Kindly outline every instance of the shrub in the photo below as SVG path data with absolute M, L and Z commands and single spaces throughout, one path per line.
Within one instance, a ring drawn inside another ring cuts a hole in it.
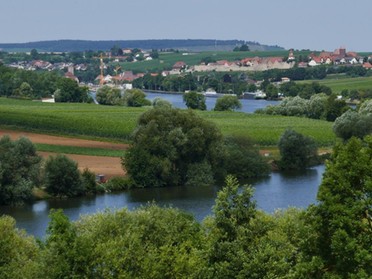
M 45 183 L 46 191 L 50 194 L 56 196 L 68 196 L 66 197 L 77 196 L 83 194 L 84 190 L 77 163 L 70 159 L 64 155 L 58 155 L 54 157 L 50 155 L 45 164 Z
M 241 108 L 242 105 L 237 96 L 229 95 L 225 95 L 217 99 L 214 110 L 217 111 L 230 111 Z
M 281 158 L 279 164 L 280 168 L 285 169 L 291 170 L 296 169 L 302 169 L 307 167 L 311 165 L 311 164 L 317 156 L 317 147 L 314 140 L 299 133 L 290 129 L 287 129 L 280 138 L 278 146 L 280 151 Z

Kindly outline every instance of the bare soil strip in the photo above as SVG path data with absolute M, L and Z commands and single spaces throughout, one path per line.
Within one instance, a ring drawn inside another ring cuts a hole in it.
M 10 135 L 11 139 L 15 140 L 23 136 L 28 138 L 34 143 L 47 144 L 56 145 L 71 146 L 93 148 L 99 148 L 115 150 L 123 150 L 128 148 L 128 144 L 121 144 L 97 141 L 81 139 L 71 138 L 59 136 L 54 136 L 34 133 L 21 131 L 16 131 L 6 130 L 0 129 L 0 137 L 6 135 Z
M 28 138 L 34 143 L 38 143 L 55 145 L 74 146 L 80 147 L 99 148 L 118 150 L 123 150 L 127 148 L 128 144 L 120 144 L 103 142 L 88 140 L 46 135 L 27 132 L 19 131 L 4 130 L 0 129 L 0 136 L 9 135 L 11 139 L 15 140 L 23 136 Z M 125 174 L 121 165 L 121 159 L 117 157 L 112 157 L 90 156 L 84 155 L 64 154 L 68 157 L 77 162 L 80 170 L 87 168 L 97 174 L 103 174 L 107 178 L 114 176 L 124 176 Z M 51 155 L 56 155 L 55 153 L 47 152 L 38 152 L 44 159 Z

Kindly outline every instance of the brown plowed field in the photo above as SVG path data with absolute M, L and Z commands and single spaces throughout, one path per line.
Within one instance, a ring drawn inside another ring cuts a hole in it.
M 50 144 L 54 145 L 75 146 L 79 147 L 102 148 L 116 150 L 123 150 L 127 148 L 128 144 L 120 144 L 96 141 L 55 136 L 19 131 L 4 130 L 0 129 L 0 136 L 9 135 L 14 140 L 15 140 L 22 136 L 26 137 L 34 143 Z M 95 156 L 79 155 L 65 154 L 70 158 L 78 163 L 80 169 L 88 168 L 89 169 L 97 174 L 104 174 L 106 178 L 114 176 L 123 176 L 125 174 L 121 166 L 121 160 L 117 157 L 107 157 Z M 56 155 L 49 152 L 38 152 L 42 157 L 46 158 L 50 155 Z

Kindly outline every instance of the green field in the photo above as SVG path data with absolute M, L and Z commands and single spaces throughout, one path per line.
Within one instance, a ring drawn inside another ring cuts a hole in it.
M 102 106 L 91 104 L 77 104 L 61 103 L 55 104 L 0 98 L 0 125 L 7 127 L 60 135 L 67 135 L 101 140 L 106 141 L 128 142 L 131 134 L 135 127 L 137 119 L 147 108 L 137 108 Z M 275 145 L 286 128 L 292 128 L 299 132 L 314 138 L 319 145 L 328 146 L 334 143 L 335 137 L 332 131 L 332 123 L 324 121 L 304 118 L 276 116 L 248 114 L 236 112 L 227 112 L 199 111 L 199 115 L 204 118 L 215 122 L 224 135 L 237 135 L 251 138 L 261 145 Z
M 285 51 L 264 51 L 240 52 L 224 51 L 192 53 L 187 53 L 187 55 L 181 52 L 179 53 L 159 53 L 159 59 L 148 61 L 135 62 L 135 63 L 130 62 L 120 63 L 122 69 L 129 70 L 137 72 L 155 72 L 167 69 L 171 69 L 174 64 L 178 61 L 184 61 L 188 65 L 195 65 L 199 64 L 203 58 L 210 57 L 216 61 L 221 60 L 227 60 L 231 61 L 240 60 L 244 58 L 251 57 L 269 57 L 271 56 L 284 57 L 288 56 L 288 51 L 284 50 Z M 294 55 L 303 55 L 305 56 L 309 54 L 308 50 L 299 52 L 294 52 Z M 112 64 L 118 64 L 117 62 Z
M 339 93 L 343 90 L 345 89 L 352 90 L 359 90 L 372 89 L 372 77 L 361 77 L 353 78 L 339 75 L 332 78 L 320 80 L 308 80 L 298 82 L 300 83 L 306 83 L 317 82 L 323 85 L 325 85 L 331 88 L 334 93 Z
M 50 144 L 41 144 L 37 143 L 35 144 L 37 151 L 51 152 L 55 153 L 68 154 L 76 154 L 80 155 L 97 156 L 120 157 L 124 156 L 124 150 L 112 150 L 100 148 L 90 148 L 71 146 L 54 145 Z

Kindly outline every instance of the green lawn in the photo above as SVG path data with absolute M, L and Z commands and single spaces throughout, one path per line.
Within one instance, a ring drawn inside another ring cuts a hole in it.
M 50 104 L 46 103 L 0 98 L 0 125 L 7 127 L 60 135 L 65 135 L 95 139 L 106 141 L 128 142 L 131 134 L 135 127 L 137 119 L 147 108 L 132 108 L 113 106 L 102 106 L 91 104 L 74 104 L 64 103 Z M 335 137 L 332 131 L 332 123 L 319 120 L 313 120 L 305 118 L 249 114 L 234 112 L 199 111 L 199 115 L 204 118 L 215 122 L 224 135 L 237 135 L 251 138 L 261 145 L 275 145 L 286 128 L 292 128 L 299 132 L 312 137 L 322 146 L 328 146 L 334 143 Z
M 372 77 L 360 77 L 354 78 L 343 76 L 335 76 L 335 77 L 327 79 L 321 80 L 310 80 L 300 81 L 300 83 L 305 83 L 318 82 L 323 85 L 329 86 L 332 90 L 333 92 L 338 93 L 345 89 L 352 90 L 354 89 L 359 90 L 368 89 L 372 89 Z

